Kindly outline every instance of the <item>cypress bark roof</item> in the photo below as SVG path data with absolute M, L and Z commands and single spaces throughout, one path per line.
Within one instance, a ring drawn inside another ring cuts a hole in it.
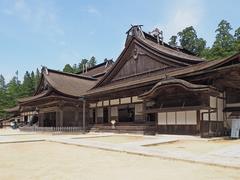
M 48 69 L 48 70 L 43 72 L 44 77 L 51 87 L 56 91 L 60 93 L 68 96 L 79 97 L 81 96 L 94 86 L 97 81 L 97 79 L 91 77 L 80 75 L 73 74 L 69 73 L 65 73 L 53 70 Z
M 45 68 L 43 68 L 40 83 L 36 92 L 34 96 L 30 97 L 22 98 L 17 101 L 20 103 L 24 103 L 36 100 L 48 96 L 51 92 L 55 92 L 61 96 L 65 96 L 74 98 L 78 98 L 81 96 L 94 86 L 97 81 L 97 79 L 87 76 L 83 75 L 79 75 L 70 73 L 66 73 L 50 69 L 49 69 Z
M 185 53 L 184 53 L 181 51 L 180 50 L 171 48 L 168 46 L 161 45 L 152 41 L 148 39 L 139 38 L 138 40 L 144 43 L 152 48 L 153 48 L 159 52 L 168 56 L 173 57 L 177 59 L 179 59 L 179 61 L 184 62 L 190 64 L 196 64 L 202 62 L 206 61 L 205 60 L 199 57 Z
M 189 91 L 196 92 L 209 91 L 213 91 L 217 90 L 213 87 L 206 85 L 193 84 L 184 80 L 180 79 L 170 78 L 172 79 L 168 79 L 162 80 L 155 85 L 148 91 L 140 95 L 139 97 L 145 99 L 145 98 L 149 98 L 153 97 L 158 94 L 158 91 L 162 89 L 165 89 L 171 87 L 181 87 L 186 90 Z
M 239 53 L 229 57 L 225 58 L 221 60 L 206 61 L 198 64 L 180 68 L 178 69 L 167 72 L 163 72 L 160 74 L 156 76 L 152 76 L 135 80 L 133 81 L 122 81 L 115 84 L 109 84 L 101 87 L 94 88 L 88 91 L 85 95 L 90 96 L 96 94 L 102 93 L 103 92 L 107 92 L 121 89 L 123 90 L 131 88 L 129 87 L 134 87 L 147 84 L 151 84 L 156 83 L 160 80 L 166 78 L 166 76 L 170 77 L 183 78 L 181 77 L 191 76 L 195 74 L 203 74 L 211 71 L 215 71 L 222 66 L 226 65 L 225 66 L 224 68 L 235 66 L 234 67 L 240 66 L 240 55 Z M 233 61 L 235 61 L 239 64 L 234 64 Z
M 19 104 L 20 103 L 32 101 L 36 99 L 38 99 L 45 96 L 50 92 L 48 91 L 44 91 L 34 96 L 27 97 L 18 99 Z

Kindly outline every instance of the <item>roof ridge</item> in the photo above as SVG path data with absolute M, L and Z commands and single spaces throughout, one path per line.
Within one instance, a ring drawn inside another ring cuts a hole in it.
M 204 62 L 205 61 L 205 59 L 203 59 L 197 56 L 192 55 L 188 54 L 181 51 L 177 51 L 177 50 L 167 47 L 163 45 L 160 45 L 148 39 L 141 39 L 141 38 L 137 38 L 137 40 L 138 40 L 144 43 L 150 45 L 151 47 L 159 51 L 161 51 L 162 53 L 168 54 L 175 57 L 177 57 L 181 59 L 186 59 L 186 60 L 195 61 L 195 62 Z M 163 52 L 163 51 L 161 51 L 160 49 L 158 49 L 158 47 L 161 48 L 165 49 L 165 50 L 168 50 L 170 51 L 177 54 L 176 54 L 170 54 L 171 53 Z M 182 57 L 177 56 L 176 54 L 182 55 Z M 154 45 L 159 47 L 158 47 L 154 47 Z M 154 43 L 154 45 L 150 43 Z M 186 57 L 183 57 L 183 56 L 186 56 Z
M 101 66 L 105 65 L 110 62 L 113 63 L 113 59 L 108 59 L 110 60 L 105 61 L 94 66 L 90 67 L 87 69 L 88 71 L 94 69 L 95 69 Z M 79 74 L 83 73 L 82 69 L 81 71 L 77 72 L 77 74 Z
M 42 70 L 44 74 L 44 71 L 47 75 L 48 73 L 48 71 L 55 73 L 56 73 L 60 74 L 74 77 L 78 78 L 82 78 L 88 80 L 92 80 L 96 81 L 97 79 L 90 76 L 88 76 L 80 74 L 71 73 L 59 71 L 60 70 L 48 69 L 47 67 L 43 67 L 43 69 Z

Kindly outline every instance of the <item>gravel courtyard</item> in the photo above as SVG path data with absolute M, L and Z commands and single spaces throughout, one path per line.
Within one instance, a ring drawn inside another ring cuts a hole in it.
M 11 143 L 1 142 L 0 147 L 1 160 L 0 167 L 0 180 L 29 179 L 75 179 L 90 180 L 101 179 L 106 180 L 111 179 L 118 180 L 149 179 L 147 180 L 157 179 L 212 179 L 240 179 L 239 169 L 213 166 L 176 160 L 164 159 L 131 154 L 118 152 L 109 151 L 83 147 L 69 144 L 65 144 L 54 142 L 45 141 L 43 138 L 47 138 L 66 137 L 66 135 L 55 136 L 43 134 L 21 134 L 22 139 L 26 140 L 28 135 L 31 141 L 35 139 L 43 141 L 29 142 L 18 142 L 12 143 L 12 138 L 19 134 L 7 133 L 1 133 L 0 129 L 0 140 L 3 136 L 5 141 L 7 136 L 11 137 Z M 78 137 L 88 136 L 86 135 L 80 135 Z M 119 140 L 122 142 L 122 135 Z M 129 139 L 134 140 L 134 136 Z M 139 141 L 140 137 L 135 139 Z
M 11 179 L 81 179 L 85 180 L 92 179 L 103 179 L 107 180 L 118 179 L 120 180 L 125 179 L 133 180 L 134 179 L 149 179 L 147 180 L 156 179 L 226 179 L 239 179 L 240 177 L 239 170 L 235 169 L 217 167 L 170 160 L 162 160 L 157 158 L 147 157 L 136 155 L 92 149 L 71 145 L 67 145 L 50 142 L 32 142 L 30 143 L 25 143 L 3 144 L 0 145 L 1 160 L 0 169 L 0 179 L 4 180 Z

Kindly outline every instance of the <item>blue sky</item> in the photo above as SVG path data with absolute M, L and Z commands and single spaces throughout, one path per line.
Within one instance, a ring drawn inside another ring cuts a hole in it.
M 220 20 L 225 19 L 230 22 L 234 30 L 240 26 L 240 12 L 239 14 L 240 1 L 236 0 L 144 0 L 123 0 L 119 1 L 101 0 L 72 0 L 68 1 L 64 0 L 0 0 L 0 72 L 8 80 L 14 75 L 17 69 L 21 79 L 26 70 L 34 70 L 42 65 L 55 69 L 62 69 L 66 63 L 72 64 L 77 63 L 83 58 L 89 58 L 94 55 L 98 63 L 102 62 L 104 58 L 111 58 L 116 59 L 123 48 L 126 35 L 125 33 L 129 28 L 131 24 L 140 24 L 144 25 L 143 29 L 148 32 L 152 30 L 156 27 L 163 30 L 164 34 L 164 39 L 167 43 L 170 36 L 175 34 L 187 26 L 193 25 L 197 31 L 199 36 L 207 40 L 210 46 L 214 40 L 216 27 Z

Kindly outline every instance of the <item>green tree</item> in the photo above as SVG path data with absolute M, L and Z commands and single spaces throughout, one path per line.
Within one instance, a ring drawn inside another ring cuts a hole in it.
M 180 32 L 178 33 L 180 44 L 182 47 L 183 48 L 199 56 L 201 56 L 201 54 L 205 48 L 206 44 L 206 42 L 203 38 L 199 38 L 197 37 L 197 33 L 193 26 L 191 26 L 184 29 Z
M 218 26 L 215 32 L 217 33 L 217 34 L 210 53 L 211 53 L 210 59 L 218 59 L 226 57 L 231 55 L 235 53 L 234 46 L 234 38 L 230 31 L 232 30 L 230 23 L 225 20 L 222 20 L 218 25 Z
M 21 87 L 22 96 L 29 96 L 33 95 L 35 88 L 35 77 L 33 72 L 30 74 L 27 70 L 24 76 L 24 79 L 22 84 Z
M 21 97 L 22 96 L 21 85 L 20 81 L 18 80 L 17 76 L 14 76 L 7 85 L 6 94 L 5 93 L 6 97 L 7 103 L 5 107 L 6 108 L 10 107 L 14 107 L 16 105 L 17 99 Z
M 173 35 L 172 37 L 171 35 L 170 41 L 167 43 L 171 46 L 176 47 L 177 45 L 177 36 Z
M 72 69 L 73 69 L 73 73 L 78 73 L 79 71 L 79 66 L 78 68 L 77 64 L 73 64 Z
M 36 90 L 40 82 L 41 76 L 41 74 L 38 68 L 36 69 L 35 78 L 35 90 Z
M 235 49 L 236 53 L 240 53 L 240 27 L 235 30 L 234 39 L 235 39 L 234 42 L 234 51 Z
M 86 58 L 82 59 L 80 63 L 78 64 L 79 72 L 82 72 L 83 70 L 83 66 L 86 66 L 84 65 L 88 63 L 88 59 L 84 59 Z
M 90 67 L 92 67 L 96 65 L 96 59 L 93 55 L 88 62 Z
M 4 108 L 5 108 L 7 104 L 6 93 L 6 88 L 5 79 L 3 75 L 0 75 L 0 118 L 3 118 L 5 115 Z
M 6 87 L 5 79 L 3 75 L 1 73 L 0 76 L 0 90 L 4 90 Z
M 196 41 L 196 45 L 195 54 L 199 55 L 199 56 L 203 57 L 204 50 L 206 49 L 206 44 L 207 42 L 202 38 L 198 38 Z
M 240 27 L 236 29 L 235 32 L 234 37 L 236 41 L 240 41 Z
M 63 72 L 73 73 L 74 72 L 73 69 L 70 64 L 66 64 L 63 70 Z

